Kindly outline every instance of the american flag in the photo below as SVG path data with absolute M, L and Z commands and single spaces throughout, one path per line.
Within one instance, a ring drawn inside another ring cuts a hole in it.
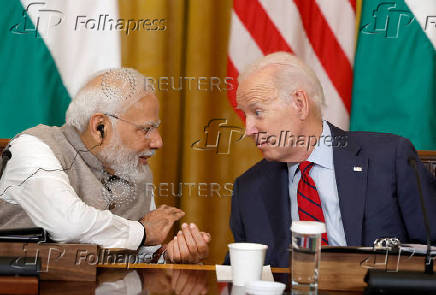
M 262 56 L 278 51 L 286 51 L 295 54 L 313 69 L 320 80 L 324 90 L 326 106 L 323 111 L 325 119 L 344 129 L 348 129 L 351 105 L 351 98 L 356 35 L 355 31 L 356 13 L 356 0 L 234 0 L 231 19 L 231 27 L 228 60 L 228 75 L 236 81 L 239 74 L 246 66 Z M 236 106 L 235 94 L 237 86 L 229 92 L 229 99 L 232 106 Z M 243 117 L 242 113 L 238 114 Z

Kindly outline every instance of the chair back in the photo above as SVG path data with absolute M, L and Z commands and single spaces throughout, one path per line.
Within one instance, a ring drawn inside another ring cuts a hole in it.
M 0 139 L 0 154 L 1 154 L 3 150 L 7 145 L 9 143 L 10 139 Z
M 429 151 L 421 150 L 417 152 L 420 159 L 423 163 L 426 168 L 430 171 L 435 178 L 436 178 L 436 151 Z

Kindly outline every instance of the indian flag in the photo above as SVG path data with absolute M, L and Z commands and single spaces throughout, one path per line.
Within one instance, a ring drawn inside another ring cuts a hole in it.
M 351 122 L 351 130 L 359 130 L 389 132 L 401 135 L 411 140 L 417 149 L 436 150 L 436 5 L 436 0 L 364 0 L 362 6 L 362 11 L 355 62 Z
M 121 44 L 119 31 L 111 29 L 106 20 L 118 19 L 118 8 L 116 0 L 77 0 L 69 1 L 47 0 L 42 1 L 18 0 L 3 1 L 0 13 L 0 72 L 2 76 L 0 80 L 0 138 L 10 138 L 20 131 L 39 124 L 62 125 L 65 120 L 65 112 L 70 100 L 77 92 L 82 84 L 95 72 L 107 68 L 121 66 Z

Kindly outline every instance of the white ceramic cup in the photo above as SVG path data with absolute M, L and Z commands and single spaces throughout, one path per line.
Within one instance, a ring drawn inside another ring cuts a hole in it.
M 262 281 L 251 281 L 246 284 L 246 294 L 255 295 L 282 295 L 286 288 L 286 285 L 282 283 L 278 282 Z
M 228 245 L 230 254 L 230 258 L 232 269 L 232 273 L 233 285 L 238 286 L 244 286 L 246 282 L 252 281 L 261 280 L 261 275 L 266 253 L 268 246 L 266 245 L 251 243 L 234 243 Z

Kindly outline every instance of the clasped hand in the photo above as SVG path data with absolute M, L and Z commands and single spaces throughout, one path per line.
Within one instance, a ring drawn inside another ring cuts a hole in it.
M 209 252 L 209 247 L 208 245 L 211 240 L 210 233 L 200 232 L 198 228 L 194 223 L 188 224 L 184 223 L 182 226 L 182 230 L 168 243 L 167 247 L 167 251 L 166 258 L 168 262 L 175 263 L 199 263 L 203 259 L 207 257 Z
M 200 232 L 197 226 L 193 223 L 188 224 L 184 223 L 182 228 L 174 238 L 170 241 L 166 247 L 166 253 L 165 257 L 168 262 L 175 263 L 198 263 L 203 259 L 207 257 L 209 253 L 209 247 L 208 245 L 211 240 L 210 233 Z M 163 205 L 155 210 L 151 211 L 143 217 L 140 221 L 144 226 L 146 234 L 146 238 L 144 245 L 148 246 L 162 244 L 167 237 L 169 232 L 176 221 L 180 220 L 185 214 L 182 210 L 165 205 Z

